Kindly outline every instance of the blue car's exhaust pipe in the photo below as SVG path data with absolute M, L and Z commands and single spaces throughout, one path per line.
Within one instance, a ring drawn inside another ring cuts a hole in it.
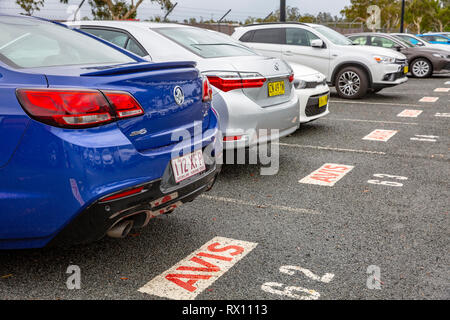
M 118 223 L 108 230 L 106 234 L 110 237 L 115 238 L 125 238 L 129 233 L 133 227 L 135 221 L 131 220 L 125 220 Z

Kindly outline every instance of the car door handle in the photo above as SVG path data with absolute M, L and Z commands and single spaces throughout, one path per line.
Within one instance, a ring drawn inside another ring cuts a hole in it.
M 285 51 L 284 54 L 289 56 L 294 55 L 294 52 L 290 51 Z

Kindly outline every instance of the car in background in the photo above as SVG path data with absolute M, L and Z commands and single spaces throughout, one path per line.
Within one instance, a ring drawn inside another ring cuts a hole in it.
M 406 41 L 391 35 L 383 33 L 356 33 L 347 36 L 355 43 L 361 45 L 379 47 L 398 51 L 404 54 L 408 58 L 410 71 L 413 77 L 424 78 L 432 76 L 433 74 L 446 73 L 450 72 L 450 56 L 447 51 L 431 48 L 415 46 Z
M 293 68 L 295 76 L 294 83 L 295 90 L 299 98 L 300 110 L 300 123 L 307 123 L 325 116 L 329 114 L 329 110 L 328 106 L 329 102 L 330 90 L 327 84 L 326 76 L 319 72 L 306 66 L 294 63 L 289 64 Z
M 446 45 L 438 44 L 434 44 L 429 42 L 423 38 L 418 37 L 410 34 L 402 33 L 390 33 L 390 35 L 394 36 L 408 42 L 413 45 L 416 46 L 421 47 L 425 47 L 438 49 L 448 51 L 450 52 L 450 47 Z
M 211 188 L 220 170 L 215 158 L 218 124 L 216 116 L 211 107 L 211 90 L 207 79 L 200 74 L 193 61 L 152 63 L 108 43 L 48 21 L 29 17 L 0 15 L 0 136 L 0 218 L 0 249 L 38 248 L 50 245 L 69 245 L 97 240 L 107 235 L 118 238 L 126 236 L 131 229 L 146 226 L 151 218 L 171 211 Z
M 293 86 L 294 75 L 290 66 L 280 59 L 264 57 L 224 34 L 209 30 L 177 24 L 128 21 L 81 21 L 67 23 L 70 27 L 79 29 L 132 51 L 153 61 L 194 60 L 200 70 L 209 80 L 213 88 L 213 105 L 219 116 L 220 127 L 223 135 L 223 146 L 224 150 L 247 148 L 274 140 L 292 133 L 299 128 L 299 112 L 298 99 Z M 280 134 L 259 134 L 261 129 L 278 129 Z
M 407 67 L 406 58 L 403 54 L 382 48 L 377 49 L 361 46 L 354 46 L 350 40 L 341 34 L 327 27 L 318 24 L 300 23 L 265 23 L 245 26 L 236 28 L 232 37 L 264 55 L 284 59 L 291 63 L 298 63 L 309 67 L 318 71 L 326 76 L 328 84 L 335 87 L 338 95 L 344 98 L 355 99 L 363 97 L 367 92 L 380 90 L 384 88 L 398 85 L 407 81 L 405 71 Z
M 424 34 L 417 34 L 417 36 L 423 38 L 428 41 L 432 43 L 437 44 L 450 45 L 450 36 L 439 33 L 428 33 Z

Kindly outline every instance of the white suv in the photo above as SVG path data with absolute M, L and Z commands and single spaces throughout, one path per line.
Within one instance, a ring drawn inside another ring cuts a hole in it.
M 356 46 L 347 38 L 341 34 L 327 27 L 315 24 L 297 23 L 268 23 L 252 25 L 236 28 L 232 37 L 239 40 L 255 50 L 267 56 L 282 58 L 290 62 L 302 64 L 317 70 L 326 75 L 327 81 L 331 86 L 335 86 L 338 93 L 341 97 L 355 99 L 364 96 L 368 91 L 377 92 L 384 88 L 394 86 L 406 82 L 408 69 L 406 56 L 394 50 L 367 46 Z

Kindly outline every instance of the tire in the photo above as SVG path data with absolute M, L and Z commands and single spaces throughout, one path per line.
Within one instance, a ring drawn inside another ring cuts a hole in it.
M 335 78 L 335 87 L 337 92 L 340 97 L 348 99 L 359 99 L 367 93 L 369 84 L 368 77 L 365 71 L 358 67 L 346 67 L 338 72 Z
M 424 58 L 418 58 L 413 61 L 410 66 L 410 71 L 412 76 L 416 78 L 426 78 L 431 76 L 433 71 L 432 69 L 432 65 L 430 61 Z
M 378 88 L 376 89 L 370 89 L 370 92 L 373 93 L 377 93 L 381 91 L 382 90 L 384 89 L 382 88 Z

